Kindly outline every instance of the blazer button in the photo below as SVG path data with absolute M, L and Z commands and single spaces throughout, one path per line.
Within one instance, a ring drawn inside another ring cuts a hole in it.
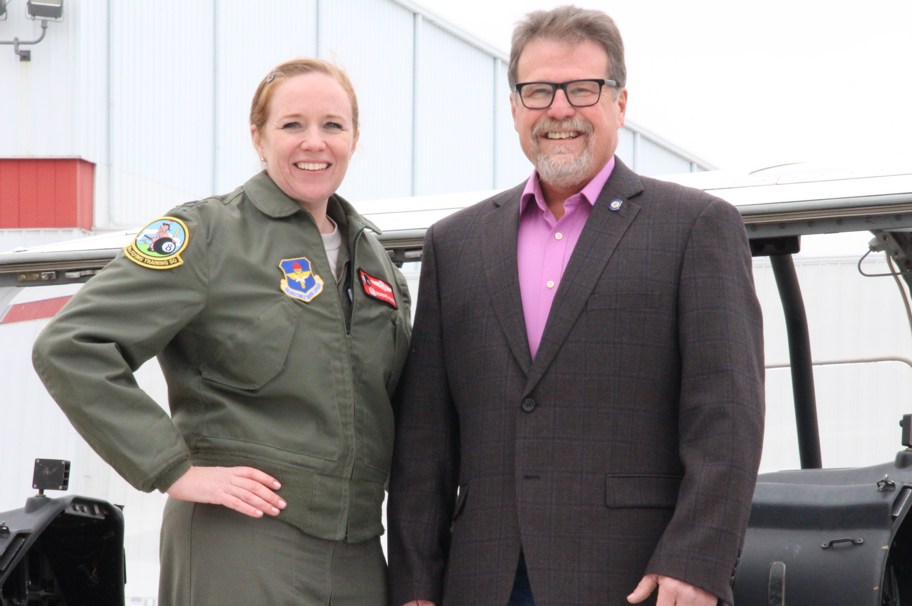
M 531 398 L 527 398 L 522 401 L 521 406 L 522 410 L 526 412 L 532 412 L 536 406 L 536 402 Z

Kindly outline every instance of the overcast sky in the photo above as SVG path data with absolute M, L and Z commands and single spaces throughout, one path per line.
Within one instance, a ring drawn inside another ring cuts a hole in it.
M 715 0 L 655 0 L 626 1 L 588 0 L 576 4 L 604 10 L 617 21 L 625 42 L 629 96 L 627 118 L 720 168 L 751 169 L 793 161 L 847 162 L 904 154 L 912 158 L 912 0 L 882 0 L 866 3 L 842 0 L 770 0 L 750 3 Z M 417 0 L 423 6 L 508 54 L 513 24 L 528 11 L 562 4 L 545 0 Z

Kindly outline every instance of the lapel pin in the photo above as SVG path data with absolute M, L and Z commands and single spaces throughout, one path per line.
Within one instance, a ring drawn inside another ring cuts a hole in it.
M 622 200 L 616 199 L 609 204 L 609 208 L 613 211 L 615 211 L 619 210 L 623 203 Z

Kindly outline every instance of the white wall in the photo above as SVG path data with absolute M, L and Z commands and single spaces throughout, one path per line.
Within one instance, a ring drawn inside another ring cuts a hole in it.
M 812 355 L 814 361 L 879 356 L 898 356 L 912 358 L 912 332 L 895 282 L 891 277 L 865 278 L 858 273 L 856 264 L 864 249 L 856 257 L 796 259 L 796 266 L 808 316 Z M 892 460 L 901 447 L 899 422 L 903 414 L 912 413 L 912 368 L 900 363 L 883 363 L 815 367 L 814 373 L 823 463 L 824 467 L 867 466 Z M 761 471 L 800 468 L 789 368 L 767 370 L 766 427 Z M 772 364 L 789 362 L 783 311 L 768 259 L 758 259 L 754 265 L 756 285 L 763 310 L 766 363 Z M 866 273 L 885 273 L 887 268 L 882 256 L 870 257 L 862 264 Z
M 248 118 L 250 101 L 257 84 L 275 64 L 294 57 L 315 55 L 341 63 L 350 73 L 360 97 L 362 132 L 359 148 L 339 193 L 353 200 L 380 199 L 416 195 L 487 190 L 512 186 L 527 178 L 532 168 L 522 153 L 512 123 L 504 55 L 411 4 L 384 0 L 270 0 L 253 4 L 236 0 L 161 0 L 155 3 L 66 1 L 63 21 L 49 24 L 46 39 L 32 48 L 32 61 L 20 62 L 9 46 L 0 46 L 0 157 L 81 157 L 96 164 L 95 229 L 135 228 L 180 203 L 216 193 L 228 193 L 261 168 L 250 141 Z M 626 129 L 619 155 L 646 175 L 689 170 L 689 161 L 657 144 L 640 145 L 636 158 L 628 159 Z M 7 21 L 0 21 L 0 39 L 36 39 L 40 33 L 40 22 L 25 19 L 24 0 L 12 0 Z

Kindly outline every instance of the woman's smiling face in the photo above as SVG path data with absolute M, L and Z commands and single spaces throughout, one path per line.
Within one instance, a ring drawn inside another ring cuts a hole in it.
M 262 128 L 250 127 L 254 144 L 261 158 L 265 160 L 268 174 L 284 193 L 309 210 L 324 207 L 343 180 L 358 139 L 358 133 L 353 124 L 351 103 L 345 91 L 335 78 L 319 71 L 288 78 L 278 86 L 271 100 L 268 117 Z

